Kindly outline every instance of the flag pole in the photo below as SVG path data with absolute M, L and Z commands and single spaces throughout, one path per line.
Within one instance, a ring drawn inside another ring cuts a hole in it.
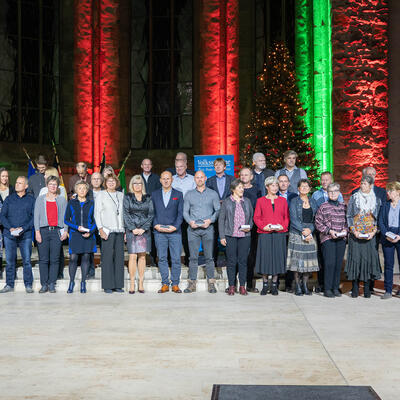
M 127 156 L 126 156 L 120 169 L 117 177 L 119 178 L 121 171 L 124 169 L 125 165 L 131 154 L 131 150 L 129 150 L 129 152 Z
M 63 179 L 62 173 L 58 156 L 55 144 L 53 140 L 51 140 L 53 149 L 57 164 L 57 167 L 60 179 L 60 184 L 65 187 Z
M 24 146 L 23 148 L 22 146 L 22 149 L 24 152 L 29 162 L 32 166 L 35 170 L 36 168 L 27 151 Z

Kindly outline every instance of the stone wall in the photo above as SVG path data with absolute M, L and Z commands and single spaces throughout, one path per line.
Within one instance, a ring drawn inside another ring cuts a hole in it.
M 387 151 L 388 135 L 388 71 L 387 64 L 388 40 L 387 33 L 388 11 L 387 0 L 332 0 L 333 94 L 333 116 L 335 179 L 342 184 L 343 194 L 348 195 L 354 187 L 358 187 L 362 168 L 366 166 L 374 166 L 377 170 L 377 185 L 384 185 L 388 176 L 388 155 Z

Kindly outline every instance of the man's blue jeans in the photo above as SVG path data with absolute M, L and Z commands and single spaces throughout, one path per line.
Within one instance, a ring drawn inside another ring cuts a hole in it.
M 173 286 L 179 285 L 181 272 L 181 257 L 182 239 L 180 233 L 161 233 L 154 230 L 155 245 L 156 245 L 158 257 L 158 265 L 162 280 L 162 284 L 170 285 L 168 259 L 168 250 L 169 248 L 171 259 L 171 282 Z
M 25 286 L 32 286 L 33 282 L 33 278 L 31 262 L 32 244 L 32 239 L 30 236 L 27 238 L 19 238 L 11 239 L 7 237 L 4 237 L 5 248 L 6 254 L 6 284 L 14 289 L 15 279 L 17 246 L 20 250 L 23 263 L 23 274 L 24 282 Z

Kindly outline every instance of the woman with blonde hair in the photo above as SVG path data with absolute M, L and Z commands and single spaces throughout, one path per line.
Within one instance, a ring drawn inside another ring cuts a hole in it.
M 130 287 L 129 294 L 135 293 L 135 277 L 137 268 L 139 273 L 139 282 L 138 289 L 139 293 L 144 293 L 143 281 L 146 264 L 146 253 L 150 252 L 151 248 L 151 235 L 150 230 L 154 214 L 153 202 L 150 195 L 146 194 L 144 182 L 140 175 L 136 175 L 131 178 L 129 185 L 129 193 L 125 194 L 123 206 L 127 245 L 129 256 L 129 262 L 128 266 L 130 277 Z

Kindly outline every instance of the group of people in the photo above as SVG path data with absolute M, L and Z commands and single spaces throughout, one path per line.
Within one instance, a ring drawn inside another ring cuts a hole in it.
M 69 179 L 68 192 L 62 190 L 56 169 L 49 168 L 43 156 L 36 159 L 37 173 L 29 178 L 18 176 L 14 188 L 9 182 L 7 169 L 0 169 L 0 215 L 6 255 L 6 284 L 0 293 L 14 291 L 17 246 L 21 252 L 26 293 L 33 293 L 31 259 L 33 227 L 38 248 L 41 288 L 39 293 L 55 292 L 57 280 L 64 267 L 62 242 L 68 238 L 70 282 L 67 293 L 74 292 L 76 269 L 81 266 L 81 293 L 86 293 L 86 279 L 94 274 L 94 253 L 100 245 L 102 287 L 105 293 L 124 292 L 124 241 L 129 255 L 128 269 L 130 277 L 129 293 L 144 293 L 144 274 L 146 266 L 146 254 L 150 253 L 161 274 L 160 293 L 169 292 L 181 293 L 180 284 L 182 247 L 189 270 L 185 293 L 196 292 L 200 245 L 203 249 L 209 293 L 216 293 L 215 274 L 219 251 L 225 247 L 228 282 L 227 295 L 255 293 L 279 295 L 279 278 L 284 276 L 286 290 L 299 296 L 312 294 L 308 279 L 313 272 L 318 272 L 317 291 L 330 298 L 342 296 L 339 286 L 346 245 L 349 247 L 344 271 L 353 284 L 351 296 L 357 297 L 362 282 L 364 297 L 370 297 L 376 281 L 381 275 L 378 247 L 381 242 L 385 261 L 384 272 L 385 299 L 392 297 L 394 253 L 400 258 L 400 182 L 389 182 L 385 190 L 374 185 L 376 170 L 370 166 L 363 170 L 360 187 L 353 192 L 347 206 L 330 172 L 321 173 L 321 188 L 310 195 L 312 187 L 305 170 L 296 166 L 297 153 L 289 149 L 284 155 L 284 167 L 277 171 L 267 169 L 264 153 L 253 154 L 253 168 L 241 168 L 238 179 L 226 173 L 226 162 L 222 157 L 214 160 L 215 175 L 207 179 L 204 172 L 188 170 L 186 153 L 177 153 L 174 167 L 162 172 L 160 176 L 152 172 L 152 160 L 144 159 L 141 165 L 142 173 L 132 177 L 126 194 L 119 189 L 119 180 L 109 165 L 100 173 L 88 174 L 87 165 L 82 162 L 76 164 L 77 173 Z M 262 275 L 263 283 L 261 291 L 256 288 L 254 274 Z

